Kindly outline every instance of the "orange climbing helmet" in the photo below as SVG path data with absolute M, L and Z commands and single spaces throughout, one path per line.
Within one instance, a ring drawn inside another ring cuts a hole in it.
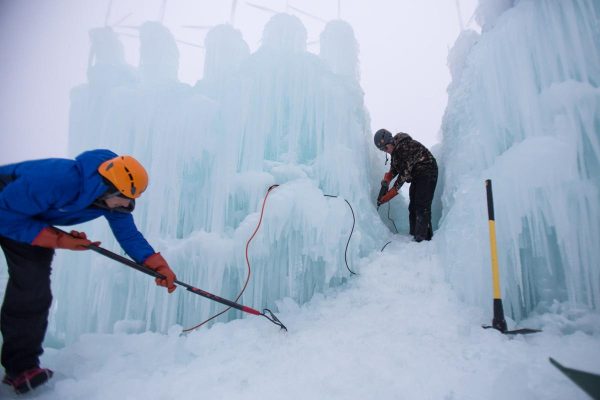
M 123 196 L 134 199 L 138 198 L 146 189 L 148 185 L 148 175 L 144 167 L 134 158 L 130 156 L 118 156 L 102 163 L 98 168 L 99 174 L 109 181 Z

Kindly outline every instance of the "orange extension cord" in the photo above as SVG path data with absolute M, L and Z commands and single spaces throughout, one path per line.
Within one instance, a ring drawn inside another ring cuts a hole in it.
M 269 187 L 263 200 L 263 202 L 260 216 L 259 221 L 253 233 L 246 243 L 245 255 L 246 259 L 247 269 L 247 276 L 244 284 L 241 290 L 233 302 L 237 302 L 242 295 L 246 288 L 248 284 L 250 277 L 251 273 L 251 269 L 248 254 L 248 250 L 250 242 L 252 241 L 261 225 L 265 208 L 266 203 L 268 196 L 272 189 L 280 185 L 275 184 Z M 186 333 L 201 327 L 210 321 L 218 317 L 226 312 L 232 308 L 228 307 L 204 321 L 190 328 L 184 329 L 182 332 Z

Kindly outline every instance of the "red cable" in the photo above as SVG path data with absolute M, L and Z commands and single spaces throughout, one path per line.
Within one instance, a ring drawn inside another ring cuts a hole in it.
M 262 222 L 266 201 L 271 190 L 280 185 L 275 184 L 269 187 L 264 197 L 260 216 L 259 221 L 253 233 L 246 243 L 246 248 L 245 253 L 248 272 L 247 277 L 243 286 L 241 290 L 233 302 L 237 302 L 242 295 L 246 288 L 248 284 L 250 278 L 251 272 L 250 264 L 248 255 L 248 251 L 249 245 L 252 240 L 256 234 Z M 231 307 L 228 307 L 206 320 L 190 328 L 185 329 L 181 331 L 186 333 L 193 330 L 199 328 L 213 319 L 216 318 L 231 309 Z

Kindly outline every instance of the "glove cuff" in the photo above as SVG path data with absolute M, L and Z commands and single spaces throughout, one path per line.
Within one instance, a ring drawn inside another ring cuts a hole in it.
M 389 186 L 389 184 L 393 178 L 393 174 L 390 172 L 388 172 L 384 174 L 384 177 L 382 182 L 385 181 Z
M 398 191 L 396 187 L 394 187 L 391 189 L 382 197 L 381 202 L 384 203 L 388 202 L 389 201 L 395 197 L 398 193 Z
M 149 256 L 143 263 L 144 264 L 154 270 L 155 270 L 161 266 L 166 265 L 168 265 L 166 261 L 159 252 L 158 252 Z
M 31 243 L 32 245 L 54 249 L 58 248 L 58 241 L 61 234 L 52 229 L 46 227 L 41 230 Z

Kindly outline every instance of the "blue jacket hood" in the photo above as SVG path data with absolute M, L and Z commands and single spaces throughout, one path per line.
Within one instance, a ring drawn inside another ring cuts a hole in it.
M 0 186 L 0 235 L 20 242 L 31 243 L 42 230 L 50 225 L 69 226 L 92 220 L 102 216 L 106 218 L 116 238 L 126 253 L 139 263 L 155 252 L 137 229 L 131 214 L 90 206 L 111 187 L 98 172 L 98 167 L 105 161 L 118 157 L 114 152 L 107 150 L 91 150 L 81 154 L 74 159 L 50 159 L 26 161 L 10 165 L 0 166 L 0 174 L 7 183 Z
M 99 166 L 105 161 L 117 157 L 117 154 L 109 150 L 103 149 L 85 151 L 75 158 L 77 168 L 81 176 L 82 186 L 80 190 L 79 195 L 66 209 L 71 210 L 75 210 L 84 208 L 88 206 L 105 193 L 109 187 L 104 181 L 103 177 L 97 171 Z

